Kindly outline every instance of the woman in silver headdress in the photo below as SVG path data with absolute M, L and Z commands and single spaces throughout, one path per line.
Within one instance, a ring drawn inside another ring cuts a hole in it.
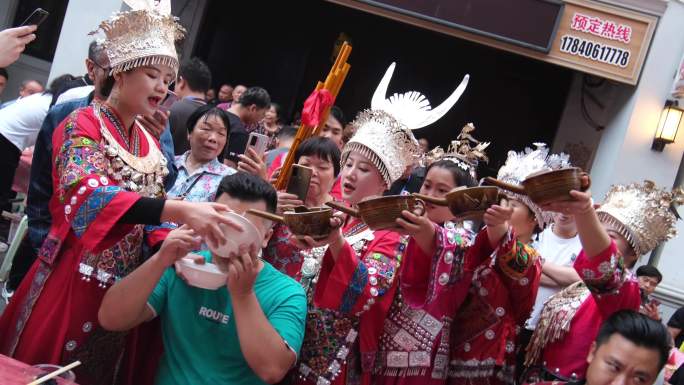
M 672 205 L 682 204 L 684 196 L 680 188 L 670 192 L 659 188 L 651 180 L 638 184 L 612 185 L 599 209 L 594 209 L 590 192 L 571 191 L 574 201 L 551 203 L 546 209 L 574 216 L 583 250 L 574 262 L 574 267 L 582 281 L 569 286 L 547 300 L 542 310 L 539 323 L 533 334 L 527 352 L 526 365 L 543 365 L 548 379 L 580 381 L 585 378 L 588 355 L 602 322 L 612 314 L 622 309 L 638 311 L 641 303 L 641 294 L 638 281 L 630 270 L 640 257 L 676 235 L 677 218 L 672 210 Z
M 303 262 L 302 282 L 310 282 L 309 291 L 312 302 L 307 321 L 307 328 L 295 377 L 298 384 L 370 384 L 378 350 L 378 342 L 387 313 L 397 289 L 396 276 L 400 269 L 407 238 L 388 230 L 372 231 L 360 219 L 348 217 L 338 231 L 333 231 L 328 239 L 319 243 L 307 238 L 300 248 L 322 247 L 322 252 Z M 465 87 L 466 81 L 441 105 L 432 110 L 424 96 L 416 92 L 411 92 L 386 99 L 387 88 L 394 69 L 393 63 L 381 81 L 373 97 L 370 110 L 363 111 L 352 124 L 358 129 L 344 148 L 342 154 L 341 186 L 344 200 L 353 206 L 367 198 L 380 195 L 403 174 L 407 167 L 415 163 L 419 154 L 419 146 L 411 130 L 431 124 L 447 112 L 459 98 Z
M 167 92 L 169 83 L 175 78 L 178 64 L 174 43 L 182 34 L 182 29 L 171 15 L 169 1 L 128 0 L 132 10 L 118 13 L 100 25 L 106 36 L 103 42 L 111 67 L 109 86 L 113 87 L 108 100 L 76 111 L 57 128 L 52 139 L 55 153 L 52 175 L 55 191 L 49 204 L 53 223 L 36 261 L 0 319 L 0 346 L 1 352 L 31 364 L 46 363 L 63 365 L 79 360 L 83 363 L 75 370 L 80 384 L 112 384 L 121 365 L 127 334 L 107 332 L 98 325 L 97 316 L 100 303 L 108 286 L 137 267 L 142 261 L 143 225 L 171 221 L 190 224 L 197 234 L 219 241 L 223 237 L 219 222 L 238 227 L 220 213 L 228 209 L 222 205 L 164 200 L 163 178 L 168 172 L 158 142 L 136 122 L 136 115 L 152 115 Z M 194 234 L 191 230 L 183 230 L 185 238 Z

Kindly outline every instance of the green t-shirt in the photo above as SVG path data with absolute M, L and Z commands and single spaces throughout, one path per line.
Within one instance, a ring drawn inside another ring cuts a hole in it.
M 155 383 L 160 385 L 239 384 L 264 384 L 248 365 L 241 352 L 230 296 L 225 286 L 213 291 L 190 286 L 177 276 L 172 267 L 165 272 L 147 302 L 161 319 L 163 340 L 165 349 Z M 299 352 L 304 335 L 307 306 L 305 292 L 296 281 L 278 271 L 265 261 L 254 285 L 254 291 L 261 308 L 272 326 L 295 352 Z M 211 260 L 208 252 L 200 252 L 206 259 Z

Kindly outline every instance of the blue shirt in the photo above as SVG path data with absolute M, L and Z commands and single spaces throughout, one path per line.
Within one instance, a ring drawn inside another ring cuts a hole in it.
M 219 162 L 216 158 L 204 164 L 190 174 L 185 164 L 191 151 L 188 151 L 181 155 L 176 156 L 175 163 L 178 173 L 175 184 L 168 192 L 168 196 L 173 197 L 184 197 L 185 200 L 193 202 L 214 202 L 218 186 L 224 176 L 234 174 L 236 170 Z
M 49 202 L 53 193 L 52 178 L 52 136 L 58 125 L 72 112 L 80 108 L 87 107 L 93 99 L 92 92 L 88 97 L 76 99 L 55 105 L 50 108 L 37 136 L 31 167 L 26 209 L 25 211 L 28 218 L 28 238 L 31 245 L 36 250 L 40 248 L 49 231 L 51 224 L 51 215 L 49 209 Z M 165 188 L 173 186 L 177 172 L 173 163 L 173 143 L 168 125 L 160 137 L 160 143 L 168 164 L 169 174 L 165 181 Z

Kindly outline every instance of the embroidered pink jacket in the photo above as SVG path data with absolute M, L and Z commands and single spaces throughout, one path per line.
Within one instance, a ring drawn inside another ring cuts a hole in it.
M 484 384 L 513 383 L 517 333 L 530 314 L 535 300 L 541 274 L 541 263 L 537 252 L 530 246 L 517 241 L 512 229 L 491 256 L 475 266 L 468 296 L 455 317 L 451 331 L 451 360 L 449 364 L 449 384 Z M 477 236 L 486 238 L 486 233 L 482 232 Z
M 400 276 L 400 290 L 395 297 L 386 320 L 373 373 L 373 383 L 378 385 L 395 384 L 446 384 L 450 347 L 449 334 L 453 317 L 467 295 L 472 275 L 472 259 L 481 259 L 492 253 L 487 237 L 481 238 L 477 245 L 472 246 L 476 235 L 471 231 L 447 222 L 446 228 L 435 225 L 436 234 L 435 241 L 436 251 L 434 255 L 425 254 L 412 239 L 409 242 Z M 480 250 L 471 255 L 469 251 Z
M 622 259 L 617 254 L 617 247 L 613 241 L 610 246 L 598 255 L 591 259 L 582 251 L 573 265 L 591 294 L 585 297 L 571 321 L 570 328 L 564 337 L 545 346 L 542 353 L 542 363 L 551 371 L 558 369 L 558 373 L 565 377 L 571 377 L 574 373 L 579 379 L 584 378 L 587 366 L 586 357 L 603 321 L 618 310 L 626 309 L 639 310 L 641 300 L 638 282 L 632 274 L 624 265 Z M 556 296 L 564 294 L 560 292 Z

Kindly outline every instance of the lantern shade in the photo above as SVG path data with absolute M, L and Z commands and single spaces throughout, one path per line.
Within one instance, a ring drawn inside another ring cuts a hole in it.
M 652 149 L 659 151 L 663 150 L 665 145 L 674 142 L 684 114 L 684 110 L 676 106 L 674 102 L 668 101 L 661 113 L 653 144 Z

